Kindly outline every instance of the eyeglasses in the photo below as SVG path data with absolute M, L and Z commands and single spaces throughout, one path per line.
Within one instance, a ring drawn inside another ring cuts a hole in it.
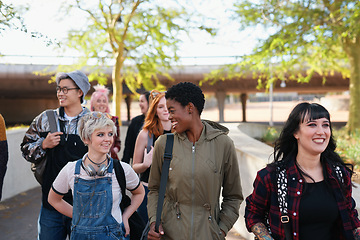
M 110 119 L 111 119 L 111 115 L 108 113 L 103 113 L 94 111 L 94 112 L 91 113 L 93 117 L 97 118 L 98 119 L 102 117 L 106 117 Z
M 64 87 L 62 88 L 59 86 L 56 87 L 56 92 L 59 93 L 62 91 L 64 94 L 67 94 L 69 90 L 81 89 L 79 88 L 70 88 Z

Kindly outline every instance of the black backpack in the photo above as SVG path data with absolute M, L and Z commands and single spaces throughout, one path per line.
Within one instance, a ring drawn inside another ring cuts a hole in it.
M 122 212 L 131 204 L 131 200 L 129 196 L 125 194 L 126 186 L 126 182 L 124 170 L 121 165 L 120 161 L 117 159 L 113 159 L 113 161 L 116 177 L 118 181 L 121 191 L 122 196 L 122 200 L 120 204 L 120 208 Z M 146 225 L 136 210 L 129 219 L 130 233 L 130 239 L 133 240 L 139 240 Z

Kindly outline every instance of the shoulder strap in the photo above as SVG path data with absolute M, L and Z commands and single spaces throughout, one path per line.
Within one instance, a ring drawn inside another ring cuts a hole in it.
M 124 205 L 127 204 L 125 200 L 126 196 L 125 190 L 126 188 L 126 183 L 125 174 L 120 162 L 118 159 L 113 159 L 114 168 L 115 170 L 115 174 L 121 190 L 122 198 L 120 205 L 121 210 L 123 211 L 127 206 Z
M 150 137 L 148 133 L 148 135 L 147 148 L 146 146 L 147 152 L 148 153 L 149 153 L 151 149 L 151 146 L 153 146 L 154 140 L 154 135 L 155 134 L 151 133 Z
M 172 159 L 173 146 L 174 138 L 174 134 L 168 132 L 167 137 L 164 155 L 164 161 L 162 167 L 161 177 L 159 193 L 158 198 L 157 210 L 156 215 L 155 231 L 159 233 L 159 227 L 161 218 L 161 214 L 163 206 L 164 199 L 166 188 L 168 178 L 170 163 Z
M 277 176 L 277 196 L 279 204 L 280 214 L 281 212 L 281 218 L 280 220 L 284 227 L 285 239 L 287 240 L 291 240 L 292 238 L 289 219 L 287 206 L 288 202 L 287 203 L 288 186 L 286 168 L 282 168 L 278 165 L 276 170 Z
M 50 128 L 50 132 L 52 133 L 57 132 L 57 125 L 55 117 L 55 111 L 53 110 L 47 110 L 46 113 L 49 123 Z

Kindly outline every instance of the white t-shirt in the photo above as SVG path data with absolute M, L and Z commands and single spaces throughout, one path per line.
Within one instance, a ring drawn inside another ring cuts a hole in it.
M 73 162 L 68 162 L 64 167 L 59 173 L 52 186 L 55 191 L 61 194 L 66 194 L 70 188 L 74 192 L 75 167 L 77 161 Z M 122 214 L 119 205 L 122 198 L 121 190 L 116 177 L 114 168 L 111 175 L 112 179 L 112 192 L 113 198 L 112 209 L 111 213 L 118 223 L 122 223 Z M 133 190 L 138 186 L 140 181 L 138 176 L 129 164 L 122 162 L 120 162 L 124 170 L 126 182 L 126 189 Z M 94 179 L 94 177 L 90 177 L 81 166 L 80 168 L 80 173 L 79 177 L 83 179 L 88 180 Z M 110 177 L 110 173 L 108 173 L 104 176 Z M 96 176 L 96 178 L 102 178 L 97 176 Z

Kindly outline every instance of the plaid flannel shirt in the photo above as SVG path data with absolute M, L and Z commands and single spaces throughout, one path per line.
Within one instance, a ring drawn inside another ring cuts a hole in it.
M 269 166 L 259 171 L 253 184 L 254 188 L 253 193 L 247 197 L 246 202 L 245 215 L 246 227 L 250 233 L 253 225 L 259 222 L 266 224 L 266 216 L 268 213 L 268 219 L 272 237 L 277 240 L 285 239 L 285 235 L 283 225 L 280 220 L 281 215 L 277 198 L 276 173 L 276 168 L 272 166 Z M 358 214 L 355 208 L 355 202 L 351 196 L 352 192 L 352 188 L 350 174 L 344 167 L 340 167 L 343 174 L 345 189 L 344 195 L 341 189 L 334 170 L 326 163 L 327 179 L 333 191 L 339 209 L 340 217 L 337 222 L 339 233 L 338 239 L 354 239 L 352 231 L 360 226 L 360 222 L 358 218 Z M 304 189 L 304 180 L 297 169 L 294 160 L 287 167 L 288 191 L 288 215 L 290 219 L 291 228 L 294 240 L 299 240 L 299 216 L 298 212 L 302 194 Z

